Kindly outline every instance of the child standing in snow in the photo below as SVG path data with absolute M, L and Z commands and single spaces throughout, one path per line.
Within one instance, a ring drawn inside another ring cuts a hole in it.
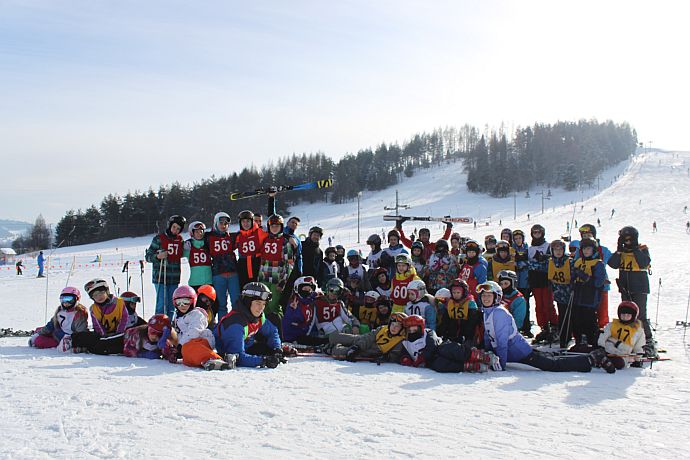
M 209 285 L 213 283 L 213 278 L 211 265 L 211 257 L 205 235 L 206 225 L 200 221 L 194 221 L 189 226 L 189 230 L 190 238 L 185 241 L 183 248 L 183 257 L 187 258 L 189 263 L 190 269 L 189 285 L 196 289 L 200 286 L 205 285 Z
M 583 238 L 580 242 L 580 258 L 576 259 L 573 266 L 573 283 L 572 326 L 575 337 L 577 351 L 585 351 L 590 347 L 596 344 L 599 331 L 597 323 L 597 309 L 606 278 L 604 265 L 597 253 L 597 242 L 592 238 Z

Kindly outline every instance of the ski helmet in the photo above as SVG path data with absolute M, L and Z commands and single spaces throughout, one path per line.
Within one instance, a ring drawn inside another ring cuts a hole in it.
M 392 313 L 390 316 L 389 320 L 389 324 L 395 322 L 397 322 L 404 326 L 405 319 L 409 316 L 406 313 L 402 312 L 398 312 L 396 313 Z
M 293 286 L 294 292 L 298 294 L 301 297 L 306 297 L 312 292 L 316 291 L 317 287 L 316 281 L 315 281 L 314 277 L 310 276 L 301 276 L 295 280 Z M 308 292 L 303 290 L 307 286 L 311 286 L 311 291 Z
M 270 230 L 271 225 L 279 225 L 280 227 L 280 234 L 283 230 L 284 226 L 284 220 L 282 216 L 277 214 L 270 215 L 267 221 L 267 228 Z
M 344 284 L 342 280 L 338 278 L 334 278 L 329 280 L 326 284 L 326 291 L 330 293 L 332 293 L 336 295 L 340 295 L 344 289 L 345 288 Z
M 173 215 L 169 217 L 167 229 L 170 230 L 173 224 L 178 224 L 180 227 L 180 232 L 181 232 L 187 222 L 185 217 L 178 215 Z
M 418 315 L 411 315 L 404 318 L 403 322 L 403 326 L 406 330 L 415 327 L 419 327 L 415 332 L 411 333 L 407 330 L 406 338 L 409 342 L 413 342 L 419 339 L 423 336 L 425 327 L 425 320 L 422 316 Z
M 380 267 L 376 269 L 373 274 L 373 279 L 374 279 L 378 281 L 378 277 L 382 274 L 385 275 L 387 280 L 388 280 L 389 276 L 388 275 L 388 271 L 387 269 L 383 267 Z
M 637 321 L 639 314 L 639 307 L 635 302 L 631 301 L 622 301 L 619 305 L 617 309 L 617 314 L 619 319 L 622 323 L 627 324 Z M 624 321 L 620 320 L 621 314 L 628 313 L 632 314 L 632 319 L 629 321 Z
M 202 294 L 209 298 L 211 301 L 215 301 L 217 297 L 217 294 L 214 287 L 211 285 L 206 284 L 199 287 L 198 292 L 197 290 L 198 296 Z
M 496 251 L 498 252 L 502 250 L 510 252 L 510 243 L 506 240 L 501 239 L 503 240 L 499 240 L 496 244 Z
M 130 291 L 126 291 L 119 296 L 123 301 L 136 304 L 136 303 L 140 303 L 141 299 L 136 293 Z
M 462 288 L 463 292 L 462 296 L 460 300 L 462 300 L 466 298 L 470 293 L 469 292 L 469 286 L 467 282 L 463 279 L 461 278 L 457 278 L 452 281 L 451 282 L 448 288 L 450 290 L 451 296 L 452 297 L 453 288 Z
M 454 240 L 460 241 L 461 237 L 459 233 L 457 232 L 455 232 L 451 235 L 450 240 L 452 242 Z
M 375 303 L 379 300 L 380 296 L 378 292 L 374 290 L 370 290 L 365 293 L 365 304 L 368 299 L 370 303 L 374 304 Z
M 510 228 L 505 228 L 501 230 L 500 237 L 503 240 L 509 241 L 509 243 L 512 239 L 513 233 Z
M 321 236 L 319 237 L 323 237 L 323 230 L 321 227 L 317 226 L 314 226 L 310 228 L 309 232 L 309 236 L 310 236 L 314 233 L 317 233 Z
M 425 282 L 421 280 L 413 280 L 408 283 L 407 290 L 408 294 L 410 293 L 414 293 L 414 298 L 413 302 L 417 302 L 423 298 L 427 294 Z
M 238 222 L 239 222 L 244 219 L 248 219 L 252 221 L 253 223 L 254 217 L 254 213 L 250 210 L 242 210 L 238 215 Z
M 421 241 L 417 240 L 413 242 L 411 246 L 411 251 L 414 251 L 414 249 L 420 249 L 422 252 L 423 254 L 424 249 L 424 245 Z
M 173 293 L 172 300 L 175 305 L 179 299 L 189 299 L 191 302 L 190 309 L 194 308 L 196 303 L 197 298 L 197 294 L 194 289 L 187 285 L 180 285 Z
M 398 230 L 397 229 L 393 229 L 388 232 L 387 237 L 388 242 L 390 243 L 390 238 L 393 237 L 397 238 L 399 242 L 400 238 L 400 234 Z
M 470 251 L 474 251 L 478 256 L 481 252 L 481 246 L 474 240 L 470 240 L 466 242 L 465 247 L 465 253 L 466 253 Z
M 488 281 L 478 285 L 475 291 L 480 295 L 479 304 L 484 308 L 489 308 L 494 307 L 499 305 L 501 301 L 503 293 L 502 288 L 496 282 L 492 281 Z M 484 307 L 481 301 L 481 292 L 490 292 L 495 295 L 491 307 Z
M 435 252 L 438 253 L 444 253 L 449 251 L 449 246 L 447 241 L 443 239 L 439 239 L 435 244 Z
M 629 238 L 632 240 L 632 245 L 634 246 L 638 245 L 639 234 L 638 230 L 634 227 L 630 226 L 624 226 L 619 232 L 619 236 L 624 239 Z
M 171 323 L 169 317 L 165 314 L 154 314 L 148 321 L 148 328 L 149 332 L 153 331 L 157 335 L 162 335 L 165 327 L 171 328 Z
M 337 251 L 335 247 L 330 246 L 329 248 L 328 246 L 324 252 L 324 253 L 327 257 L 329 254 L 333 254 L 337 256 Z
M 245 284 L 242 290 L 241 295 L 241 299 L 245 301 L 249 301 L 246 305 L 248 306 L 253 300 L 257 300 L 270 301 L 272 298 L 272 294 L 269 288 L 264 283 L 256 282 L 250 282 Z
M 68 286 L 64 288 L 63 288 L 61 292 L 60 296 L 67 295 L 71 295 L 77 298 L 76 299 L 76 300 L 80 300 L 81 296 L 79 289 L 75 287 Z
M 596 238 L 596 228 L 594 225 L 590 224 L 585 224 L 581 226 L 580 225 L 579 232 L 581 234 L 588 233 L 592 234 L 593 237 Z
M 434 296 L 437 301 L 444 303 L 448 301 L 451 297 L 451 293 L 449 289 L 447 288 L 442 288 L 438 290 L 437 290 Z
M 498 274 L 498 279 L 499 283 L 504 280 L 510 281 L 510 293 L 514 290 L 518 280 L 517 274 L 511 270 L 501 270 Z
M 517 229 L 512 232 L 513 240 L 513 242 L 516 236 L 521 236 L 524 242 L 525 235 L 523 231 L 519 229 Z
M 551 241 L 550 245 L 552 252 L 555 247 L 559 247 L 563 249 L 564 253 L 565 252 L 566 246 L 564 241 L 559 239 L 558 239 Z
M 497 244 L 497 240 L 496 237 L 492 234 L 485 236 L 485 244 L 487 247 L 489 243 Z
M 381 314 L 381 309 L 384 308 L 388 310 L 384 313 L 387 315 L 390 314 L 392 307 L 392 302 L 388 297 L 381 295 L 376 302 L 377 309 Z
M 536 224 L 532 226 L 530 232 L 531 236 L 534 237 L 534 233 L 538 231 L 539 232 L 541 233 L 542 237 L 545 237 L 545 229 L 542 225 L 538 224 Z
M 595 254 L 598 246 L 597 242 L 594 238 L 588 237 L 586 237 L 581 239 L 580 244 L 580 251 L 581 251 L 586 247 L 593 247 Z
M 371 245 L 380 246 L 382 243 L 381 237 L 377 234 L 371 234 L 367 239 L 366 243 L 367 245 Z
M 220 221 L 222 220 L 228 224 L 229 224 L 231 220 L 229 215 L 227 213 L 223 212 L 219 212 L 215 214 L 213 222 L 213 229 L 220 232 L 219 225 Z
M 352 257 L 360 258 L 360 255 L 358 251 L 354 249 L 351 249 L 347 251 L 347 255 L 346 256 L 348 259 Z
M 408 266 L 408 270 L 412 265 L 412 261 L 409 255 L 402 253 L 404 254 L 399 254 L 395 256 L 395 263 L 396 265 L 400 263 L 409 265 Z
M 104 290 L 109 295 L 109 286 L 106 280 L 99 278 L 95 278 L 86 283 L 84 287 L 85 290 L 90 297 L 92 297 L 93 292 L 99 290 Z
M 200 230 L 205 231 L 206 227 L 204 223 L 200 221 L 195 221 L 189 224 L 189 233 L 192 238 L 194 237 L 194 231 L 196 230 Z

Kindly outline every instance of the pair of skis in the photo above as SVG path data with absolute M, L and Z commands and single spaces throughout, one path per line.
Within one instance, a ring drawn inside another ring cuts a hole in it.
M 446 216 L 442 217 L 422 216 L 411 216 L 389 215 L 384 215 L 383 218 L 384 221 L 398 221 L 402 222 L 407 221 L 416 221 L 439 222 L 464 223 L 468 224 L 473 223 L 473 218 L 469 217 L 456 217 Z
M 289 191 L 307 190 L 329 188 L 333 186 L 333 179 L 331 175 L 326 179 L 318 180 L 296 185 L 284 185 L 260 188 L 251 191 L 237 192 L 230 193 L 229 199 L 233 201 L 249 198 L 267 195 L 270 193 L 277 193 Z

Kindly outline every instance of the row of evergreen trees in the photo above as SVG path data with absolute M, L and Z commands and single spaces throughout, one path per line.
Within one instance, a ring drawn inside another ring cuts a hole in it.
M 363 190 L 379 190 L 395 184 L 404 176 L 411 177 L 416 169 L 460 160 L 468 175 L 467 186 L 472 191 L 502 196 L 537 185 L 573 189 L 582 184 L 591 184 L 602 170 L 625 159 L 633 153 L 637 144 L 636 133 L 627 123 L 582 121 L 575 123 L 560 122 L 553 125 L 538 124 L 517 130 L 509 141 L 503 131 L 481 133 L 477 128 L 467 125 L 458 128 L 450 127 L 416 135 L 403 144 L 382 144 L 375 149 L 365 149 L 353 154 L 348 154 L 336 162 L 322 153 L 293 155 L 268 164 L 259 169 L 253 166 L 228 176 L 214 177 L 186 186 L 176 183 L 143 192 L 131 192 L 123 196 L 107 195 L 98 206 L 94 205 L 85 210 L 69 210 L 57 225 L 55 240 L 70 246 L 122 237 L 146 235 L 163 229 L 168 216 L 179 213 L 189 220 L 201 220 L 208 224 L 215 213 L 222 210 L 234 216 L 245 208 L 265 213 L 266 198 L 255 198 L 236 201 L 229 201 L 229 193 L 276 185 L 290 185 L 326 178 L 332 174 L 335 182 L 333 188 L 282 194 L 278 200 L 280 213 L 286 214 L 290 206 L 301 200 L 312 202 L 327 200 L 338 204 L 353 199 Z

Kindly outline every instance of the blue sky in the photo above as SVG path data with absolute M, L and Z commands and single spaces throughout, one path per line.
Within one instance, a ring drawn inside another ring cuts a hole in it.
M 32 221 L 40 213 L 54 223 L 69 209 L 86 208 L 107 194 L 146 189 L 177 180 L 183 183 L 224 174 L 295 152 L 324 152 L 334 157 L 385 141 L 403 141 L 416 132 L 449 125 L 508 126 L 584 118 L 627 120 L 638 130 L 641 140 L 659 147 L 689 149 L 684 116 L 690 101 L 687 83 L 688 8 L 684 2 L 611 1 L 607 2 L 321 1 L 192 2 L 152 1 L 0 1 L 0 131 L 3 178 L 0 187 L 0 217 Z

